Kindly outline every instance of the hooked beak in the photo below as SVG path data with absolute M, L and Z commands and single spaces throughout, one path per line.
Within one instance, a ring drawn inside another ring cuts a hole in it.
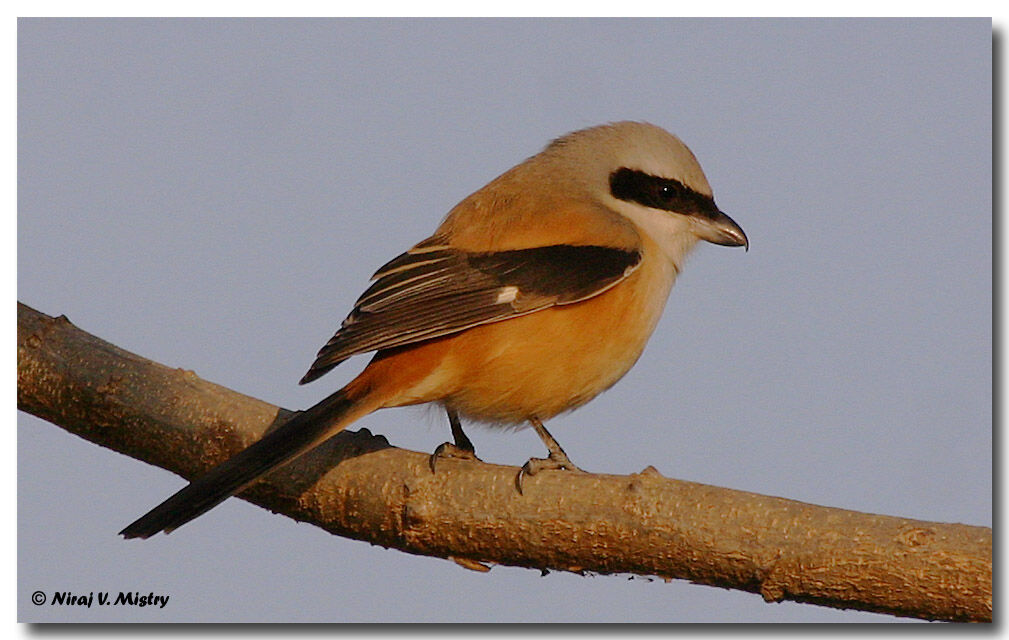
M 725 213 L 719 211 L 709 216 L 694 216 L 694 220 L 698 231 L 698 236 L 702 239 L 715 244 L 726 246 L 744 246 L 748 252 L 748 239 L 742 228 Z

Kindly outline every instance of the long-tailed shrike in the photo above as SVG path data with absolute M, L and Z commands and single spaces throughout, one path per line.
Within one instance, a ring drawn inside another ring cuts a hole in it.
M 676 137 L 656 126 L 635 122 L 621 122 L 581 130 L 554 140 L 541 152 L 517 165 L 459 203 L 431 236 L 380 268 L 339 330 L 322 349 L 301 383 L 313 381 L 353 355 L 376 351 L 369 365 L 350 383 L 199 478 L 120 532 L 127 538 L 144 537 L 180 527 L 273 470 L 325 441 L 358 419 L 381 408 L 436 402 L 447 410 L 455 443 L 441 446 L 434 456 L 473 456 L 473 446 L 461 429 L 459 418 L 508 425 L 530 422 L 549 449 L 549 458 L 530 460 L 522 470 L 529 475 L 546 468 L 576 469 L 540 422 L 584 404 L 618 381 L 638 359 L 663 310 L 668 295 L 687 254 L 699 240 L 730 246 L 749 246 L 743 230 L 716 206 L 706 177 L 691 151 Z

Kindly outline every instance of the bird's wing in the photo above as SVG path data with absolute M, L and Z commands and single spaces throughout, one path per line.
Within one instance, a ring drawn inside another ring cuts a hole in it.
M 462 331 L 472 327 L 527 314 L 553 306 L 575 303 L 602 293 L 625 278 L 639 266 L 642 256 L 637 250 L 595 246 L 559 245 L 483 253 L 468 252 L 432 242 L 425 242 L 392 260 L 375 273 L 372 286 L 358 299 L 353 310 L 337 332 L 319 352 L 316 360 L 301 381 L 302 384 L 315 380 L 352 355 L 397 347 Z

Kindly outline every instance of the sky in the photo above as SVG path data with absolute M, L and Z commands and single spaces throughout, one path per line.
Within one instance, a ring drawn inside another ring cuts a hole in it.
M 866 512 L 985 526 L 992 525 L 992 37 L 991 20 L 545 20 L 23 20 L 18 21 L 18 300 L 135 353 L 289 409 L 306 408 L 349 380 L 368 360 L 358 356 L 311 386 L 296 383 L 381 264 L 429 235 L 452 205 L 560 134 L 613 120 L 645 120 L 676 133 L 700 159 L 719 206 L 747 230 L 750 251 L 702 245 L 687 263 L 643 357 L 621 382 L 590 404 L 547 425 L 574 461 L 588 471 L 627 474 L 651 465 L 670 477 Z M 18 412 L 18 617 L 19 621 L 592 622 L 890 622 L 893 617 L 790 603 L 766 604 L 756 595 L 673 581 L 550 573 L 498 566 L 488 573 L 337 537 L 233 498 L 172 535 L 125 542 L 115 532 L 185 484 L 178 476 L 82 440 L 44 421 Z M 428 452 L 450 436 L 440 413 L 412 408 L 381 411 L 358 422 L 400 447 Z M 165 608 L 34 606 L 32 591 L 139 591 L 171 596 Z M 533 431 L 467 430 L 484 460 L 516 465 L 544 451 Z

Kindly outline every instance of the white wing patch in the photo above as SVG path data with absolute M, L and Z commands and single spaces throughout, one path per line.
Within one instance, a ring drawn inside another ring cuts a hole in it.
M 495 304 L 504 304 L 513 302 L 517 297 L 519 292 L 519 288 L 515 286 L 507 286 L 500 289 L 496 299 Z

